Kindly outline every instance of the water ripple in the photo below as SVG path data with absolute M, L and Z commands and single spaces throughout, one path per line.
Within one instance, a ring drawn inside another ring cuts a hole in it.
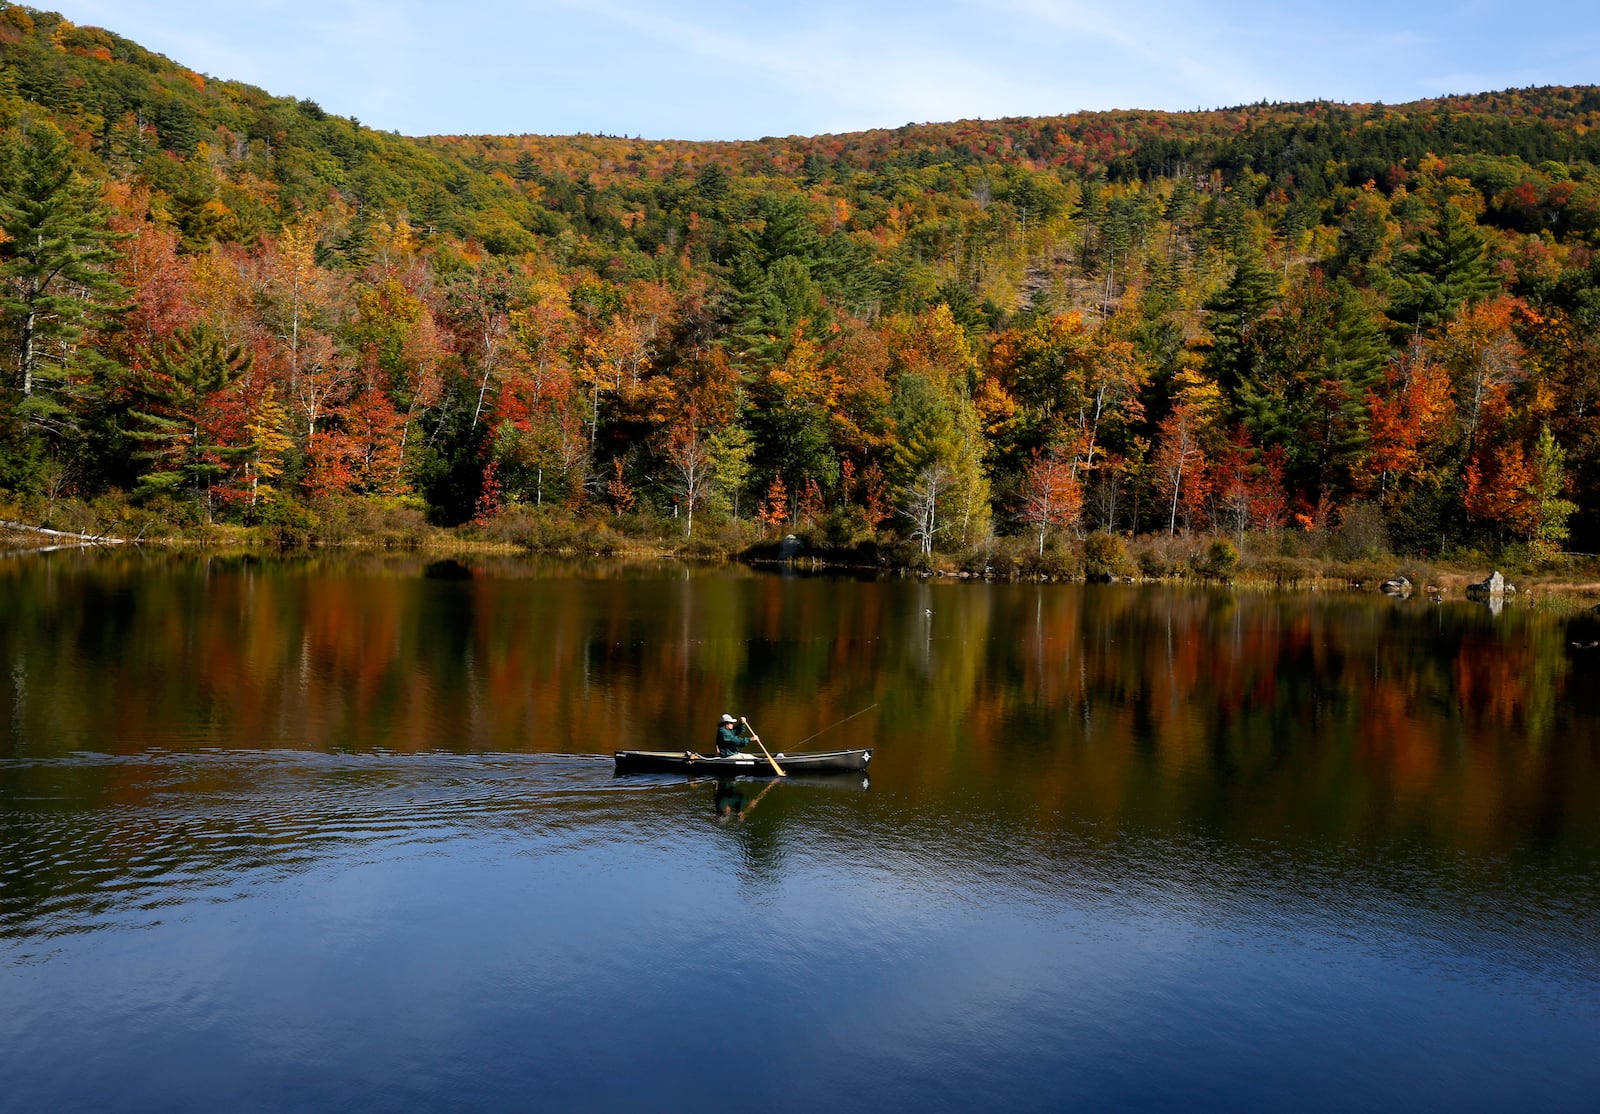
M 608 766 L 592 755 L 406 755 L 218 751 L 190 753 L 154 751 L 123 757 L 88 753 L 0 762 L 0 784 L 25 787 L 0 797 L 4 842 L 0 850 L 0 938 L 47 937 L 109 927 L 136 927 L 190 901 L 237 901 L 267 880 L 287 878 L 335 858 L 367 862 L 413 854 L 459 839 L 540 838 L 554 850 L 579 838 L 576 825 L 602 822 L 624 807 Z

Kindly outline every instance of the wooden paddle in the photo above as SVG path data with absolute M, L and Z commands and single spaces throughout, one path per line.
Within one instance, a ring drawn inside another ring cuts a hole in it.
M 737 813 L 737 819 L 742 820 L 747 817 L 750 813 L 776 784 L 776 780 L 767 784 L 756 797 Z
M 745 718 L 741 717 L 740 721 L 750 733 L 751 737 L 758 745 L 776 773 L 780 777 L 786 776 L 784 771 L 768 752 L 760 738 Z

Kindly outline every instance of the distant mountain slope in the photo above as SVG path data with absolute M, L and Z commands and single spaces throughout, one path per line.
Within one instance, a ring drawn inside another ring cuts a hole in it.
M 321 206 L 334 190 L 350 205 L 403 205 L 424 224 L 486 239 L 503 250 L 527 250 L 526 232 L 550 231 L 537 206 L 507 180 L 531 162 L 544 173 L 596 181 L 663 174 L 716 162 L 739 174 L 795 177 L 847 170 L 872 172 L 931 166 L 998 163 L 1119 178 L 1252 170 L 1317 196 L 1337 179 L 1354 185 L 1425 155 L 1477 154 L 1520 158 L 1526 163 L 1600 161 L 1600 86 L 1556 87 L 1490 92 L 1397 105 L 1263 104 L 1197 112 L 1089 112 L 1058 116 L 928 123 L 842 134 L 718 143 L 588 136 L 444 136 L 410 139 L 365 128 L 310 101 L 277 96 L 238 82 L 205 77 L 108 30 L 73 25 L 59 15 L 8 3 L 0 13 L 0 62 L 9 89 L 44 108 L 109 166 L 139 164 L 155 150 L 188 157 L 204 142 L 207 159 L 225 180 L 271 183 L 270 203 L 279 211 Z M 244 232 L 257 224 L 240 213 Z
M 350 207 L 404 207 L 426 225 L 489 241 L 505 251 L 531 248 L 528 230 L 540 227 L 536 209 L 513 188 L 433 146 L 363 127 L 310 101 L 270 95 L 250 85 L 205 77 L 112 32 L 72 24 L 59 15 L 8 3 L 0 13 L 0 88 L 49 110 L 62 129 L 112 173 L 140 172 L 169 197 L 191 243 L 215 237 L 245 241 L 280 224 L 285 215 L 325 206 L 335 199 Z M 215 202 L 228 211 L 219 220 Z
M 1001 162 L 1121 178 L 1249 167 L 1273 175 L 1292 175 L 1303 184 L 1324 178 L 1328 159 L 1348 169 L 1347 177 L 1376 177 L 1391 166 L 1430 153 L 1442 156 L 1470 153 L 1516 156 L 1528 161 L 1600 159 L 1600 86 L 1535 88 L 1420 101 L 1404 105 L 1264 104 L 1197 112 L 1107 111 L 1058 116 L 916 124 L 854 133 L 727 142 L 666 141 L 598 136 L 443 136 L 430 139 L 440 147 L 476 155 L 492 164 L 514 163 L 525 153 L 544 165 L 603 178 L 620 173 L 664 173 L 674 165 L 716 161 L 744 173 L 796 175 L 818 167 L 870 171 L 941 164 Z
M 810 529 L 813 539 L 973 551 L 1027 528 L 1033 555 L 1086 531 L 1214 532 L 1290 554 L 1297 529 L 1356 552 L 1464 547 L 1552 559 L 1569 537 L 1600 540 L 1600 88 L 1514 89 L 1400 105 L 1262 104 L 1199 112 L 1126 111 L 912 125 L 846 134 L 710 143 L 595 136 L 404 137 L 369 129 L 311 103 L 195 73 L 119 35 L 7 3 L 0 6 L 0 501 L 120 498 L 182 520 L 276 524 L 293 538 L 324 498 L 415 499 L 438 522 L 491 521 L 510 511 L 713 523 L 737 538 Z

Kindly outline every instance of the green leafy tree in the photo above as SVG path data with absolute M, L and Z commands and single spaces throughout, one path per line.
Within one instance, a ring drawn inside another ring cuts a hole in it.
M 787 358 L 767 375 L 754 395 L 757 405 L 751 423 L 760 447 L 759 457 L 773 472 L 782 477 L 788 491 L 803 492 L 808 478 L 832 487 L 836 479 L 837 460 L 831 437 L 830 416 L 837 390 L 836 378 L 822 360 L 822 350 L 801 328 L 796 328 L 789 341 Z
M 708 496 L 707 505 L 737 518 L 739 511 L 739 497 L 747 482 L 751 468 L 750 461 L 754 451 L 754 441 L 744 424 L 737 419 L 713 431 L 709 439 L 710 462 L 715 481 Z
M 1558 555 L 1569 535 L 1568 520 L 1578 509 L 1577 505 L 1563 496 L 1567 480 L 1565 469 L 1565 453 L 1554 437 L 1548 425 L 1543 425 L 1535 445 L 1531 466 L 1530 494 L 1535 504 L 1534 526 L 1530 540 L 1530 550 L 1536 561 L 1548 561 Z
M 985 535 L 990 527 L 989 486 L 981 458 L 980 417 L 968 398 L 946 396 L 925 376 L 909 372 L 897 379 L 891 408 L 898 437 L 893 449 L 893 473 L 903 512 L 913 522 L 913 537 L 921 542 L 924 554 L 930 552 L 936 537 L 949 536 L 968 545 Z

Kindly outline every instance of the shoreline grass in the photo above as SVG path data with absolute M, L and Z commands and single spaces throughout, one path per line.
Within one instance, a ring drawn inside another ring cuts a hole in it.
M 763 566 L 789 564 L 808 570 L 1000 581 L 1117 581 L 1137 583 L 1213 585 L 1252 590 L 1377 592 L 1390 578 L 1406 576 L 1415 595 L 1446 600 L 1465 598 L 1467 589 L 1498 569 L 1515 588 L 1507 599 L 1563 609 L 1591 607 L 1600 599 L 1600 557 L 1568 554 L 1540 565 L 1514 547 L 1495 554 L 1471 551 L 1419 556 L 1394 555 L 1367 541 L 1357 547 L 1335 532 L 1270 531 L 1243 535 L 1128 535 L 1097 533 L 1051 538 L 1041 551 L 1036 536 L 995 538 L 967 550 L 927 554 L 890 535 L 838 536 L 821 527 L 803 526 L 782 537 L 763 532 L 753 523 L 737 520 L 706 523 L 690 538 L 675 519 L 646 515 L 588 516 L 555 506 L 512 511 L 489 521 L 448 528 L 430 524 L 414 500 L 327 500 L 252 526 L 178 521 L 122 500 L 97 506 L 58 504 L 45 514 L 24 515 L 26 508 L 0 505 L 0 551 L 26 551 L 109 542 L 192 552 L 383 552 L 492 557 L 534 556 L 586 560 L 671 560 Z

